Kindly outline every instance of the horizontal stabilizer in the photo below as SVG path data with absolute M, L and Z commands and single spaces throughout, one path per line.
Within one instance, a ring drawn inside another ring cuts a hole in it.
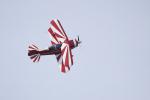
M 28 48 L 28 56 L 30 56 L 30 59 L 34 62 L 39 62 L 40 58 L 39 50 L 38 47 L 32 44 L 32 46 L 31 44 Z

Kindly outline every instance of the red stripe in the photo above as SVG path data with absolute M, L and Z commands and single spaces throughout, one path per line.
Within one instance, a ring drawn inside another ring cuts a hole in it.
M 58 44 L 59 42 L 59 41 L 56 36 L 58 34 L 54 32 L 55 36 L 54 38 L 57 42 Z
M 55 42 L 51 41 L 52 45 L 57 43 L 55 43 Z
M 52 20 L 51 23 L 59 32 L 63 35 L 63 34 L 56 23 L 54 22 L 56 21 Z
M 58 41 L 55 35 L 56 35 L 56 32 L 55 34 L 51 28 L 48 29 L 50 30 L 48 30 L 51 35 L 57 42 L 58 44 Z
M 68 38 L 61 24 L 59 20 L 57 20 L 65 36 L 68 41 Z
M 65 72 L 63 73 L 67 72 L 65 71 L 65 67 L 63 63 L 62 62 L 61 68 L 61 72 Z
M 40 56 L 38 56 L 38 61 L 37 59 L 38 63 L 40 59 Z
M 59 35 L 59 34 L 55 34 L 56 36 L 60 38 L 65 38 Z
M 55 42 L 51 41 L 52 45 L 57 43 L 55 43 Z
M 34 55 L 30 57 L 32 59 L 36 57 L 38 55 Z
M 38 47 L 32 44 L 37 50 L 38 48 Z
M 33 61 L 34 62 L 37 60 L 38 56 L 37 55 Z
M 66 45 L 61 52 L 62 55 L 64 55 L 64 52 L 66 48 Z
M 71 59 L 71 63 L 73 66 L 73 57 L 72 52 L 69 46 L 70 55 Z
M 65 62 L 65 66 L 69 66 L 69 64 L 68 61 L 69 63 L 68 59 L 69 61 L 68 56 L 68 48 L 67 50 Z
M 34 50 L 36 49 L 30 46 L 29 47 L 30 49 L 34 49 Z

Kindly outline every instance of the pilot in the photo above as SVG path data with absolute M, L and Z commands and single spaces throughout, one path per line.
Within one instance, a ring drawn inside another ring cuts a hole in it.
M 62 44 L 55 44 L 51 46 L 50 45 L 49 50 L 59 50 L 60 49 Z

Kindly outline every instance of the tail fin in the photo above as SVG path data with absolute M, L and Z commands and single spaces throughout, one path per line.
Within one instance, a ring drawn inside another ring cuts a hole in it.
M 34 62 L 39 62 L 40 58 L 39 48 L 36 46 L 32 44 L 32 46 L 31 44 L 28 48 L 28 56 L 30 56 L 30 59 Z

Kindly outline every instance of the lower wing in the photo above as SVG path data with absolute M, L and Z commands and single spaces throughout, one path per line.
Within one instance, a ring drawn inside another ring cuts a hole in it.
M 65 43 L 63 43 L 61 47 L 61 53 L 56 55 L 57 60 L 60 65 L 61 71 L 65 73 L 66 72 L 69 70 L 70 70 L 70 68 L 73 64 L 73 58 L 71 50 L 69 46 L 69 44 Z

